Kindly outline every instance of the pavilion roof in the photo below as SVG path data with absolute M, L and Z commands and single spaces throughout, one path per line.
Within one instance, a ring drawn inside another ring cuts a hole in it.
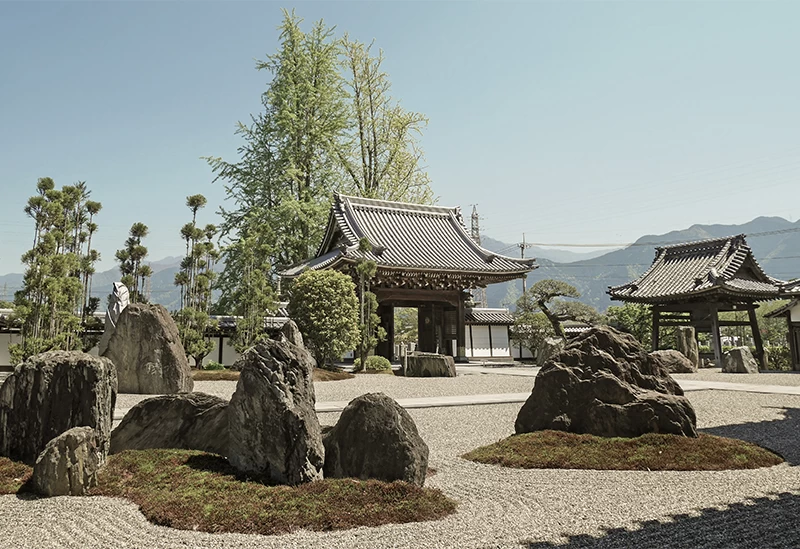
M 376 262 L 379 272 L 422 272 L 436 275 L 459 274 L 480 282 L 497 282 L 517 278 L 536 268 L 535 260 L 511 258 L 488 251 L 474 242 L 464 227 L 459 208 L 453 208 L 386 201 L 348 196 L 336 193 L 327 225 L 325 236 L 315 258 L 286 269 L 281 275 L 291 277 L 296 276 L 308 269 L 339 268 L 357 262 L 361 257 L 358 247 L 361 238 L 367 238 L 373 250 L 365 255 L 367 259 Z
M 469 308 L 465 309 L 465 323 L 468 325 L 511 325 L 515 322 L 513 317 L 507 308 L 479 308 Z
M 650 268 L 636 280 L 623 285 L 610 287 L 608 292 L 612 299 L 648 303 L 661 303 L 718 299 L 753 301 L 779 298 L 780 287 L 783 282 L 767 275 L 756 260 L 745 240 L 744 234 L 734 236 L 692 242 L 656 248 L 656 256 Z

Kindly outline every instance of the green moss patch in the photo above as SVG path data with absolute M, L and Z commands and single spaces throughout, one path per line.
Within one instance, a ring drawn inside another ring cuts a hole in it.
M 330 530 L 395 523 L 403 523 L 438 519 L 454 512 L 456 504 L 436 489 L 421 488 L 402 482 L 361 481 L 352 479 L 327 479 L 294 487 L 267 485 L 244 478 L 222 457 L 201 452 L 181 450 L 125 451 L 111 456 L 99 476 L 99 483 L 91 494 L 126 498 L 138 504 L 143 514 L 153 523 L 180 529 L 220 532 L 275 534 L 290 532 L 299 529 Z
M 518 468 L 539 468 L 617 470 L 675 470 L 688 471 L 711 470 L 751 469 L 776 465 L 784 461 L 779 455 L 754 444 L 740 440 L 702 434 L 697 438 L 693 438 L 664 434 L 648 434 L 634 438 L 610 438 L 546 430 L 512 436 L 493 444 L 478 448 L 463 455 L 462 458 L 478 462 Z
M 22 463 L 12 461 L 5 457 L 0 457 L 0 495 L 5 494 L 12 494 L 16 493 L 31 479 L 33 470 L 31 467 Z

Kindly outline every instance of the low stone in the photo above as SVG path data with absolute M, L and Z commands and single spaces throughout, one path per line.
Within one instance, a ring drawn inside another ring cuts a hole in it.
M 685 356 L 679 351 L 669 349 L 671 350 L 659 350 L 650 353 L 650 356 L 662 363 L 669 373 L 697 373 L 697 367 Z
M 538 348 L 536 360 L 538 366 L 543 366 L 545 362 L 563 350 L 565 343 L 564 339 L 557 337 L 546 337 Z
M 114 331 L 109 340 L 104 356 L 109 358 L 117 368 L 119 380 L 119 392 L 124 393 L 153 394 L 169 394 L 193 391 L 193 383 L 189 363 L 180 340 L 177 326 L 167 310 L 161 305 L 134 303 L 124 308 L 120 314 Z
M 759 367 L 749 348 L 745 346 L 731 349 L 723 355 L 723 362 L 722 373 L 759 373 Z
M 302 348 L 305 348 L 302 334 L 295 322 L 290 319 L 281 327 L 281 333 L 286 341 Z
M 41 495 L 49 497 L 56 496 L 79 496 L 86 495 L 90 489 L 97 485 L 97 473 L 104 461 L 104 455 L 98 444 L 97 432 L 92 427 L 77 427 L 70 429 L 48 442 L 34 464 L 32 479 L 35 491 Z
M 315 410 L 315 400 L 312 372 L 315 362 L 308 351 L 290 343 L 265 340 L 245 352 L 239 361 L 240 377 L 228 408 L 229 443 L 226 455 L 233 466 L 243 472 L 282 484 L 294 485 L 323 478 L 324 450 L 320 427 Z
M 362 395 L 351 401 L 343 411 L 337 424 L 325 434 L 323 441 L 325 446 L 325 462 L 324 473 L 326 478 L 339 478 L 350 477 L 362 479 L 372 478 L 389 482 L 399 480 L 422 486 L 426 478 L 429 449 L 418 433 L 415 423 L 407 411 L 389 397 L 380 392 Z
M 635 437 L 647 433 L 665 433 L 696 437 L 696 418 L 694 410 L 678 384 L 670 377 L 664 364 L 647 353 L 632 336 L 605 326 L 598 326 L 585 331 L 568 343 L 562 352 L 546 363 L 537 375 L 532 393 L 518 414 L 515 426 L 516 434 L 548 429 L 610 437 Z
M 49 441 L 74 427 L 87 426 L 97 430 L 98 444 L 104 458 L 108 451 L 117 391 L 117 380 L 115 367 L 108 359 L 95 357 L 82 352 L 50 351 L 30 358 L 16 367 L 0 388 L 0 455 L 32 465 Z
M 450 356 L 433 353 L 415 352 L 408 355 L 405 370 L 405 377 L 456 377 L 456 368 L 454 358 Z
M 694 370 L 695 372 L 700 365 L 699 350 L 696 338 L 694 326 L 680 326 L 677 330 L 677 351 L 681 352 L 694 366 Z
M 131 408 L 111 434 L 111 454 L 127 450 L 139 450 L 153 448 L 171 448 L 196 450 L 225 455 L 228 437 L 227 412 L 228 401 L 218 397 L 202 393 L 189 393 L 153 397 L 140 402 Z

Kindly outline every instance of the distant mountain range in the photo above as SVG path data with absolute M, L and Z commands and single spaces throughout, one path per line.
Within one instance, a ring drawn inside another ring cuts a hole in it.
M 779 279 L 788 280 L 800 277 L 800 221 L 794 223 L 778 217 L 760 217 L 742 225 L 694 225 L 686 229 L 661 235 L 647 235 L 640 238 L 631 246 L 609 252 L 597 252 L 583 253 L 534 247 L 525 250 L 525 257 L 536 257 L 539 267 L 527 276 L 528 287 L 537 281 L 550 278 L 568 281 L 580 291 L 582 301 L 602 311 L 612 304 L 606 292 L 609 286 L 619 285 L 635 279 L 649 267 L 655 255 L 655 246 L 735 235 L 744 233 L 758 261 L 768 274 Z M 180 257 L 168 257 L 157 261 L 149 262 L 154 273 L 151 279 L 150 292 L 152 302 L 159 303 L 171 310 L 178 309 L 181 291 L 174 284 L 174 276 L 179 271 Z M 522 281 L 516 280 L 487 287 L 488 306 L 512 306 L 522 292 Z M 104 297 L 111 289 L 112 283 L 119 280 L 119 270 L 116 268 L 93 275 L 93 295 L 101 297 L 102 308 L 106 305 Z M 13 292 L 21 286 L 22 274 L 0 275 L 0 299 L 13 300 Z M 491 251 L 513 257 L 519 257 L 519 246 L 482 236 L 482 245 Z
M 580 300 L 602 311 L 613 303 L 606 293 L 607 287 L 623 284 L 637 278 L 650 266 L 655 256 L 655 246 L 743 234 L 747 234 L 747 242 L 762 267 L 769 275 L 779 279 L 787 280 L 800 277 L 800 221 L 793 223 L 779 217 L 760 217 L 742 225 L 694 225 L 686 229 L 659 235 L 647 235 L 640 238 L 631 246 L 595 257 L 569 262 L 551 260 L 543 255 L 536 256 L 539 267 L 527 276 L 528 287 L 541 279 L 556 279 L 568 282 L 577 288 L 582 296 Z M 487 298 L 490 306 L 499 306 L 505 302 L 511 304 L 521 291 L 521 281 L 513 281 L 508 283 L 492 285 L 487 290 Z M 508 246 L 508 244 L 486 239 L 486 247 L 495 252 Z

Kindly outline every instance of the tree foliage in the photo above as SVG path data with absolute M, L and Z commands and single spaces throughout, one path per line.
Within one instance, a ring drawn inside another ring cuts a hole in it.
M 81 339 L 81 320 L 98 302 L 89 298 L 90 279 L 100 254 L 91 248 L 91 235 L 98 230 L 92 219 L 101 209 L 100 203 L 89 200 L 90 193 L 84 181 L 57 189 L 52 178 L 40 178 L 37 183 L 37 193 L 27 201 L 24 211 L 34 222 L 33 247 L 21 257 L 26 266 L 22 289 L 14 294 L 14 316 L 21 324 L 21 343 L 8 346 L 13 362 L 17 363 L 35 354 L 49 350 L 71 350 L 86 345 Z
M 359 303 L 355 293 L 355 285 L 350 277 L 337 271 L 329 270 L 314 271 L 309 270 L 298 277 L 292 288 L 292 295 L 289 305 L 289 315 L 296 322 L 304 337 L 305 343 L 321 367 L 329 366 L 346 351 L 353 349 L 357 345 L 359 338 L 358 322 L 359 318 Z
M 181 263 L 181 269 L 175 276 L 174 284 L 180 286 L 181 292 L 180 309 L 174 314 L 184 348 L 188 356 L 193 358 L 197 367 L 201 368 L 203 359 L 213 348 L 213 342 L 205 337 L 206 330 L 213 324 L 210 318 L 211 296 L 212 288 L 216 275 L 214 267 L 219 257 L 219 253 L 214 244 L 213 240 L 218 230 L 212 223 L 200 228 L 197 224 L 197 212 L 205 206 L 208 201 L 202 194 L 187 196 L 186 205 L 192 213 L 192 221 L 182 227 L 180 233 L 186 244 L 186 254 Z
M 627 302 L 620 306 L 610 306 L 606 312 L 606 322 L 611 326 L 621 331 L 629 333 L 635 337 L 645 348 L 650 349 L 652 342 L 652 313 L 650 305 L 639 303 Z
M 151 268 L 143 263 L 149 251 L 142 243 L 142 239 L 148 235 L 150 229 L 143 223 L 137 222 L 132 225 L 125 243 L 125 247 L 116 251 L 115 256 L 120 265 L 121 282 L 128 287 L 131 303 L 146 302 L 145 289 L 146 281 L 152 274 Z
M 424 154 L 418 142 L 428 118 L 419 113 L 407 111 L 390 95 L 391 83 L 387 74 L 382 70 L 383 54 L 381 49 L 376 56 L 371 53 L 372 46 L 351 40 L 346 34 L 342 41 L 344 85 L 348 95 L 348 117 L 346 131 L 340 140 L 338 150 L 341 166 L 345 174 L 346 186 L 350 193 L 368 198 L 421 203 L 432 203 L 433 197 L 429 177 L 423 168 Z
M 600 315 L 594 308 L 581 302 L 558 299 L 563 297 L 576 299 L 581 296 L 575 287 L 565 282 L 551 279 L 546 279 L 537 282 L 522 295 L 517 303 L 517 309 L 515 325 L 522 327 L 522 321 L 533 322 L 532 313 L 541 312 L 551 325 L 553 334 L 563 339 L 566 337 L 560 322 L 572 320 L 593 324 L 599 321 Z
M 238 285 L 244 278 L 244 266 L 256 263 L 273 286 L 278 271 L 312 257 L 322 238 L 333 192 L 340 191 L 376 198 L 428 203 L 433 199 L 428 177 L 422 167 L 423 156 L 417 140 L 427 121 L 422 114 L 404 111 L 389 94 L 390 81 L 381 68 L 382 53 L 375 58 L 363 44 L 335 37 L 333 28 L 318 20 L 307 33 L 301 29 L 302 20 L 293 13 L 284 11 L 278 52 L 255 64 L 258 70 L 267 70 L 273 78 L 261 98 L 262 110 L 246 124 L 239 122 L 236 132 L 242 139 L 238 160 L 231 162 L 218 157 L 205 157 L 218 181 L 224 184 L 228 204 L 222 208 L 221 235 L 226 239 L 225 268 L 218 285 L 221 291 L 220 308 L 227 307 L 226 313 L 244 307 Z M 238 257 L 245 249 L 236 243 L 246 239 L 255 249 L 255 259 Z
M 367 356 L 373 351 L 378 343 L 386 338 L 386 330 L 379 326 L 380 318 L 377 314 L 378 303 L 376 295 L 370 291 L 371 280 L 376 274 L 377 266 L 375 262 L 367 259 L 366 254 L 372 251 L 372 247 L 367 238 L 362 238 L 359 243 L 359 251 L 362 255 L 356 265 L 356 271 L 359 281 L 358 293 L 359 297 L 359 341 L 356 349 L 361 364 L 365 364 Z

